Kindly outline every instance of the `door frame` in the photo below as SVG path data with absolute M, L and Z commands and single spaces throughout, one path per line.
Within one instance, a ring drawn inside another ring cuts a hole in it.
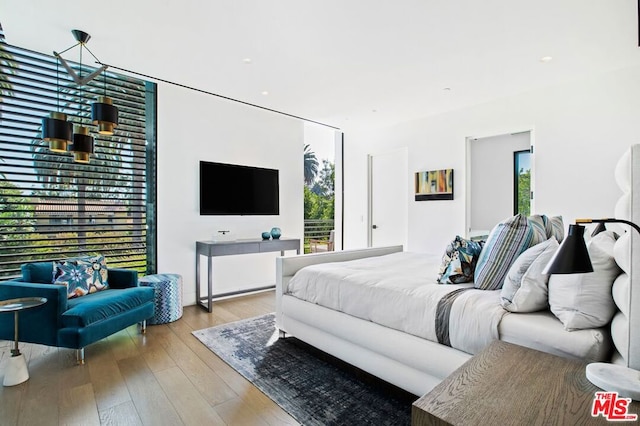
M 535 130 L 534 126 L 528 126 L 515 129 L 490 132 L 484 134 L 473 136 L 467 136 L 465 139 L 465 238 L 470 238 L 471 224 L 471 143 L 477 140 L 491 137 L 495 137 L 508 134 L 515 134 L 528 132 L 530 136 L 530 148 L 535 146 Z M 534 196 L 530 199 L 531 207 L 531 213 L 535 212 L 535 162 L 536 150 L 533 148 L 531 155 L 531 180 L 530 184 L 531 192 Z
M 372 247 L 373 241 L 373 193 L 373 158 L 376 156 L 385 155 L 399 152 L 403 153 L 404 170 L 406 183 L 406 194 L 405 201 L 407 205 L 405 225 L 403 232 L 403 246 L 406 251 L 408 243 L 408 218 L 409 188 L 410 182 L 409 182 L 408 147 L 401 147 L 394 149 L 388 150 L 371 154 L 367 154 L 367 247 Z

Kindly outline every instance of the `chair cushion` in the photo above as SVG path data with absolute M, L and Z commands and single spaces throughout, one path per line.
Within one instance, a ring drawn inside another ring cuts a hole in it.
M 97 256 L 80 258 L 67 260 L 54 263 L 54 284 L 63 285 L 67 287 L 68 298 L 76 298 L 87 294 L 105 290 L 109 288 L 107 278 L 107 268 L 104 256 L 99 255 Z
M 147 287 L 135 287 L 124 289 L 111 289 L 89 294 L 79 298 L 69 299 L 68 303 L 69 309 L 62 314 L 62 322 L 64 327 L 84 327 L 100 321 L 113 318 L 120 314 L 154 300 L 154 292 L 153 288 Z
M 22 264 L 21 266 L 22 278 L 24 282 L 30 283 L 49 284 L 53 283 L 55 269 L 54 262 L 48 261 L 50 262 L 37 262 Z

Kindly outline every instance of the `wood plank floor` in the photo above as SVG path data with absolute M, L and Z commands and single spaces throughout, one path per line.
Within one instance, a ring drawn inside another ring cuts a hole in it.
M 295 425 L 295 420 L 192 336 L 192 331 L 259 315 L 275 311 L 275 293 L 271 291 L 253 295 L 215 302 L 213 313 L 208 313 L 196 306 L 185 307 L 183 318 L 171 324 L 148 326 L 146 335 L 141 335 L 134 326 L 113 335 L 86 348 L 86 364 L 82 366 L 75 365 L 75 351 L 32 344 L 21 344 L 21 349 L 29 364 L 30 380 L 14 387 L 0 387 L 0 422 L 2 426 L 21 425 Z M 10 342 L 0 340 L 0 381 L 3 380 L 7 359 L 10 355 Z

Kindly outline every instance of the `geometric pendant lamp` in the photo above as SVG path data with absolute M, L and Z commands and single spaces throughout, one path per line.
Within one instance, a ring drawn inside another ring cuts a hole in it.
M 90 155 L 94 153 L 94 139 L 89 132 L 89 128 L 81 125 L 74 125 L 73 140 L 72 145 L 68 148 L 74 153 L 74 161 L 80 163 L 89 163 L 90 159 Z
M 81 163 L 89 163 L 90 155 L 94 153 L 94 139 L 90 134 L 89 128 L 82 125 L 73 126 L 73 133 L 71 123 L 67 121 L 67 116 L 59 111 L 58 105 L 58 112 L 51 112 L 49 116 L 42 119 L 42 138 L 49 142 L 50 150 L 56 152 L 73 152 L 75 161 Z M 85 46 L 91 37 L 87 32 L 79 30 L 71 30 L 77 43 L 59 53 L 53 51 L 54 55 L 80 89 L 80 99 L 83 93 L 82 87 L 102 73 L 108 68 L 103 64 L 100 68 L 85 76 L 82 75 L 82 56 L 84 47 L 99 64 L 98 58 Z M 104 96 L 100 96 L 97 101 L 92 104 L 91 111 L 91 120 L 93 124 L 98 126 L 98 133 L 105 135 L 112 135 L 114 129 L 118 123 L 118 110 L 113 104 L 112 100 L 106 96 L 106 73 L 105 75 L 105 87 Z M 60 55 L 80 45 L 80 71 L 79 75 Z M 57 83 L 58 99 L 60 90 L 59 84 Z
M 104 135 L 113 135 L 113 129 L 118 125 L 118 109 L 112 105 L 112 99 L 106 96 L 100 96 L 97 102 L 92 103 L 92 111 L 91 118 L 94 125 L 98 125 L 98 133 Z
M 66 114 L 59 112 L 51 112 L 49 116 L 42 119 L 42 139 L 49 142 L 49 149 L 54 152 L 66 152 L 69 144 L 72 139 L 72 125 L 69 121 L 68 123 Z

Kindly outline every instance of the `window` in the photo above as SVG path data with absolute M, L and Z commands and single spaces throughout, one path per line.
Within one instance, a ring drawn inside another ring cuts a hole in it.
M 154 273 L 156 264 L 155 195 L 156 86 L 150 82 L 109 72 L 93 80 L 80 90 L 53 57 L 6 44 L 0 32 L 0 280 L 19 276 L 21 263 L 33 261 L 48 261 L 97 253 L 107 256 L 109 266 L 135 269 L 142 273 Z M 51 111 L 61 110 L 74 123 L 90 124 L 90 105 L 106 88 L 107 93 L 119 110 L 119 123 L 113 136 L 98 135 L 91 126 L 95 142 L 95 152 L 89 165 L 74 163 L 71 155 L 51 152 L 41 138 L 41 119 Z M 84 74 L 94 70 L 83 65 Z
M 530 216 L 531 184 L 531 154 L 530 150 L 514 151 L 514 215 L 519 213 L 526 216 Z

